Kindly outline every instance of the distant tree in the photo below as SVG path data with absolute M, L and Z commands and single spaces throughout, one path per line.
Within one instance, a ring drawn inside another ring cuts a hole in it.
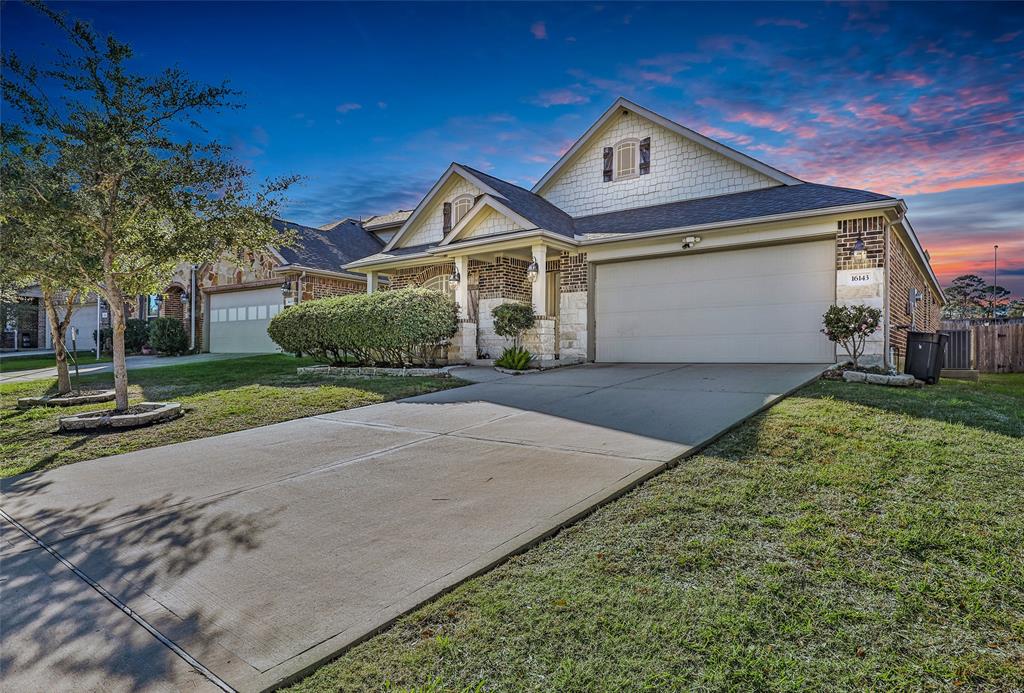
M 1010 301 L 1007 306 L 1007 313 L 1006 317 L 1013 318 L 1017 318 L 1024 317 L 1024 299 L 1018 298 Z
M 124 339 L 125 300 L 136 294 L 155 293 L 176 263 L 212 261 L 226 252 L 284 244 L 291 239 L 277 232 L 270 223 L 279 205 L 279 195 L 297 179 L 292 177 L 271 181 L 255 192 L 249 185 L 250 171 L 229 159 L 223 146 L 209 137 L 199 120 L 208 113 L 236 106 L 236 93 L 225 85 L 201 86 L 173 67 L 151 77 L 130 72 L 131 47 L 110 36 L 100 37 L 85 22 L 72 22 L 38 2 L 31 3 L 65 32 L 71 46 L 52 67 L 42 70 L 22 62 L 15 54 L 3 55 L 3 98 L 20 114 L 30 143 L 38 160 L 46 165 L 45 177 L 60 194 L 51 195 L 28 179 L 19 199 L 38 196 L 33 207 L 8 210 L 25 234 L 38 233 L 35 217 L 61 218 L 63 233 L 57 246 L 74 266 L 75 278 L 100 292 L 110 307 L 116 408 L 128 407 L 128 383 Z
M 984 313 L 987 294 L 985 280 L 977 275 L 969 274 L 956 277 L 944 291 L 947 301 L 942 312 L 943 319 L 964 319 L 981 317 Z
M 1012 292 L 1002 286 L 996 285 L 987 285 L 984 290 L 984 294 L 988 307 L 986 310 L 986 314 L 992 317 L 1005 317 L 1008 307 L 1008 303 L 1007 299 L 1011 296 Z

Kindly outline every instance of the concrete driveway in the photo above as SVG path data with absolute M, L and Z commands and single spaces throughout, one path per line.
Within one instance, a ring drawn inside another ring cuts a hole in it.
M 213 686 L 179 657 L 86 584 L 91 579 L 231 687 L 257 691 L 303 672 L 420 604 L 538 540 L 677 460 L 822 372 L 821 365 L 591 365 L 507 378 L 488 370 L 466 370 L 468 377 L 490 380 L 453 390 L 82 463 L 4 481 L 2 509 L 82 572 L 78 576 L 4 521 L 2 677 L 14 689 L 181 690 Z

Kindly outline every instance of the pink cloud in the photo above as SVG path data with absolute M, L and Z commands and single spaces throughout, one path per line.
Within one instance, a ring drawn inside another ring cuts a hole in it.
M 924 74 L 913 72 L 896 72 L 889 75 L 889 78 L 895 81 L 908 83 L 912 86 L 918 88 L 930 85 L 934 83 L 934 79 Z
M 1004 43 L 1012 41 L 1023 33 L 1022 31 L 1018 30 L 1019 31 L 1009 32 L 1004 34 L 994 39 L 994 43 Z
M 546 23 L 543 21 L 536 21 L 530 26 L 530 31 L 536 40 L 543 40 L 548 38 Z
M 358 103 L 348 102 L 337 105 L 335 110 L 339 113 L 344 114 L 353 111 L 361 109 L 363 107 Z
M 565 88 L 542 91 L 534 98 L 534 103 L 546 108 L 552 106 L 585 104 L 591 101 L 589 97 L 571 88 Z
M 756 21 L 756 26 L 770 26 L 789 27 L 799 29 L 806 29 L 809 25 L 801 20 L 786 18 L 761 18 Z

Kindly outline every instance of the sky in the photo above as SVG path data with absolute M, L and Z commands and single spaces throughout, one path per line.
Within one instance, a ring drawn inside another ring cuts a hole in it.
M 203 122 L 259 179 L 299 173 L 304 183 L 290 192 L 284 216 L 315 227 L 336 219 L 412 208 L 452 160 L 467 164 L 529 188 L 620 94 L 803 180 L 870 190 L 905 198 L 910 218 L 942 282 L 972 271 L 992 280 L 993 243 L 999 245 L 999 283 L 1024 296 L 1024 3 L 785 4 L 537 3 L 508 4 L 80 2 L 53 5 L 134 46 L 136 70 L 147 73 L 175 64 L 203 83 L 228 82 L 243 93 L 244 109 L 216 113 Z M 46 65 L 64 44 L 55 29 L 34 10 L 14 1 L 1 5 L 3 50 Z

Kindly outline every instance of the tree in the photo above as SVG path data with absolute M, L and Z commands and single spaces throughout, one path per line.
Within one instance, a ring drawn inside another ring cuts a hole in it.
M 982 317 L 984 313 L 984 300 L 989 297 L 988 289 L 983 278 L 977 275 L 971 274 L 956 277 L 944 291 L 948 303 L 943 308 L 943 319 L 965 319 Z
M 852 360 L 853 368 L 859 368 L 859 358 L 863 353 L 867 337 L 876 331 L 880 324 L 881 313 L 879 309 L 863 305 L 844 306 L 832 305 L 823 316 L 824 327 L 821 331 L 832 341 L 842 346 Z
M 493 310 L 494 326 L 495 333 L 507 339 L 511 339 L 514 348 L 518 349 L 521 344 L 523 334 L 535 324 L 536 317 L 531 305 L 519 302 L 510 302 L 499 305 Z
M 36 196 L 36 205 L 63 222 L 55 247 L 75 269 L 75 277 L 101 293 L 109 306 L 113 331 L 112 347 L 117 410 L 128 407 L 128 384 L 124 344 L 125 303 L 132 295 L 159 291 L 162 280 L 177 263 L 213 261 L 223 253 L 284 244 L 292 239 L 271 227 L 281 195 L 297 178 L 289 177 L 267 182 L 256 191 L 249 186 L 250 171 L 228 158 L 226 148 L 208 135 L 199 120 L 213 111 L 239 107 L 226 83 L 211 86 L 198 84 L 174 67 L 153 76 L 131 73 L 132 48 L 111 36 L 100 37 L 85 22 L 71 22 L 38 2 L 31 3 L 64 30 L 71 47 L 52 68 L 41 70 L 8 53 L 3 58 L 3 97 L 21 115 L 27 135 L 61 194 L 54 196 L 32 178 L 22 181 L 21 197 Z M 16 207 L 10 216 L 31 223 L 34 214 Z M 35 227 L 25 222 L 24 233 L 38 233 Z
M 1017 318 L 1024 317 L 1024 299 L 1013 299 L 1008 304 L 1006 317 L 1011 318 Z
M 1007 306 L 1005 300 L 1010 297 L 1012 292 L 1002 286 L 996 285 L 989 285 L 984 288 L 984 296 L 987 298 L 988 306 L 987 314 L 991 317 L 1005 317 Z
M 85 284 L 61 250 L 56 239 L 62 235 L 62 218 L 54 213 L 63 201 L 60 187 L 52 176 L 50 168 L 39 158 L 40 150 L 31 144 L 22 128 L 0 127 L 0 177 L 4 182 L 0 195 L 0 226 L 4 239 L 4 252 L 0 258 L 0 273 L 7 281 L 23 286 L 38 284 L 41 292 L 41 302 L 53 339 L 59 395 L 71 392 L 71 383 L 67 362 L 66 339 L 72 316 L 86 296 Z M 58 205 L 39 205 L 40 196 L 31 191 L 33 186 Z

